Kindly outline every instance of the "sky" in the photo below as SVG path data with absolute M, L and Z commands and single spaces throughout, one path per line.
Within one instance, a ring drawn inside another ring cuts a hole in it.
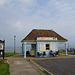
M 52 29 L 65 38 L 68 39 L 68 44 L 69 42 L 70 47 L 75 47 L 74 44 L 75 46 L 75 0 L 0 0 L 0 39 L 4 40 L 5 38 L 6 42 L 6 46 L 14 46 L 14 36 L 16 36 L 16 44 L 17 46 L 21 46 L 21 40 L 33 29 Z

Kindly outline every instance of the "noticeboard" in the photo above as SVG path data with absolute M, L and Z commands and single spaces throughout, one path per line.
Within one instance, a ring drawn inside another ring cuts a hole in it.
M 0 43 L 0 50 L 3 50 L 3 43 Z
M 50 43 L 50 50 L 55 51 L 55 43 Z
M 40 51 L 45 51 L 45 44 L 41 43 L 40 44 Z
M 5 39 L 4 41 L 0 40 L 0 57 L 3 57 L 4 60 L 4 55 L 5 43 Z

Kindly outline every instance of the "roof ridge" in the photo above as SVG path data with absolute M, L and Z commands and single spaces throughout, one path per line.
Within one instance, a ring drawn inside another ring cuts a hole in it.
M 32 29 L 35 30 L 46 30 L 49 31 L 47 30 L 52 31 L 53 31 L 53 29 L 49 29 L 51 30 L 47 29 Z

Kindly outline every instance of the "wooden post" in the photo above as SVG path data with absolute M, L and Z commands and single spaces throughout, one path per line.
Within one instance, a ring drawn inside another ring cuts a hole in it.
M 74 55 L 75 53 L 75 48 L 74 50 Z
M 23 55 L 23 50 L 24 52 L 23 43 L 22 45 L 22 57 Z

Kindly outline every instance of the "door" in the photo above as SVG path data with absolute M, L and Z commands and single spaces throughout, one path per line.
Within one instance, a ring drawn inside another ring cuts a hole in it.
M 31 53 L 30 51 L 31 56 L 35 56 L 36 54 L 36 44 L 32 44 L 31 47 Z

